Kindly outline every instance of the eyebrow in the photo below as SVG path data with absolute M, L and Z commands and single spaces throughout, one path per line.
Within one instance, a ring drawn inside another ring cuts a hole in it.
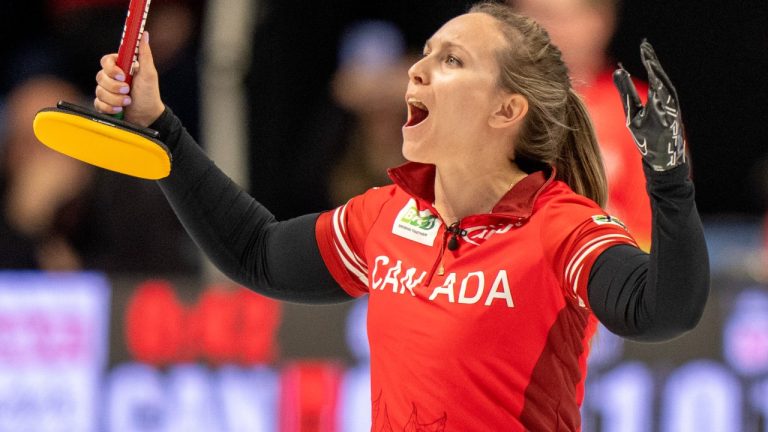
M 471 56 L 471 54 L 463 45 L 450 41 L 443 41 L 438 43 L 439 46 L 443 48 L 456 48 Z M 431 38 L 426 41 L 423 49 L 427 49 L 430 44 L 434 43 L 433 39 Z

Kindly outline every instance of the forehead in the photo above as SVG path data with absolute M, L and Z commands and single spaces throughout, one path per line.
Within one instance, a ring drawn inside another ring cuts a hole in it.
M 436 44 L 452 44 L 461 46 L 479 55 L 486 53 L 491 54 L 504 47 L 506 41 L 502 32 L 498 21 L 493 17 L 484 13 L 468 13 L 454 18 L 447 22 L 431 37 L 427 43 L 431 45 Z

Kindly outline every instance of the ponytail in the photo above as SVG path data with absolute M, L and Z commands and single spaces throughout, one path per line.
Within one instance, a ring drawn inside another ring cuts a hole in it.
M 527 173 L 554 166 L 557 172 L 557 179 L 563 181 L 575 192 L 593 200 L 602 207 L 607 203 L 607 184 L 595 133 L 584 103 L 572 88 L 567 67 L 563 61 L 560 50 L 552 43 L 546 30 L 529 18 L 514 13 L 510 7 L 503 4 L 485 1 L 471 7 L 470 12 L 484 13 L 496 18 L 508 43 L 506 49 L 499 51 L 498 58 L 501 71 L 499 79 L 500 87 L 510 93 L 523 95 L 528 101 L 529 105 L 525 120 L 514 144 L 515 164 Z
M 571 87 L 568 91 L 566 106 L 566 121 L 568 127 L 555 164 L 557 171 L 557 178 L 570 186 L 575 192 L 591 199 L 603 208 L 606 204 L 607 198 L 607 183 L 598 143 L 595 135 L 594 128 L 584 103 L 579 95 Z

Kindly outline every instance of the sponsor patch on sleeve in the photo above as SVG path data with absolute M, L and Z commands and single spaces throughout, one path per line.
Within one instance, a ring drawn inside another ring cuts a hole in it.
M 602 225 L 611 224 L 616 225 L 622 228 L 622 229 L 627 230 L 627 226 L 618 218 L 610 215 L 593 215 L 592 218 L 593 222 L 598 225 Z

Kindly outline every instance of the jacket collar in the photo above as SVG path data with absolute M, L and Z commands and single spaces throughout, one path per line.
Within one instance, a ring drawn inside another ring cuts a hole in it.
M 527 176 L 514 185 L 491 210 L 492 215 L 503 216 L 520 219 L 526 219 L 531 216 L 537 196 L 550 184 L 554 181 L 556 174 L 554 166 L 548 176 L 544 171 L 537 171 Z M 435 165 L 412 162 L 387 170 L 392 181 L 419 202 L 419 207 L 433 209 L 433 204 L 435 200 L 434 185 L 436 170 Z

